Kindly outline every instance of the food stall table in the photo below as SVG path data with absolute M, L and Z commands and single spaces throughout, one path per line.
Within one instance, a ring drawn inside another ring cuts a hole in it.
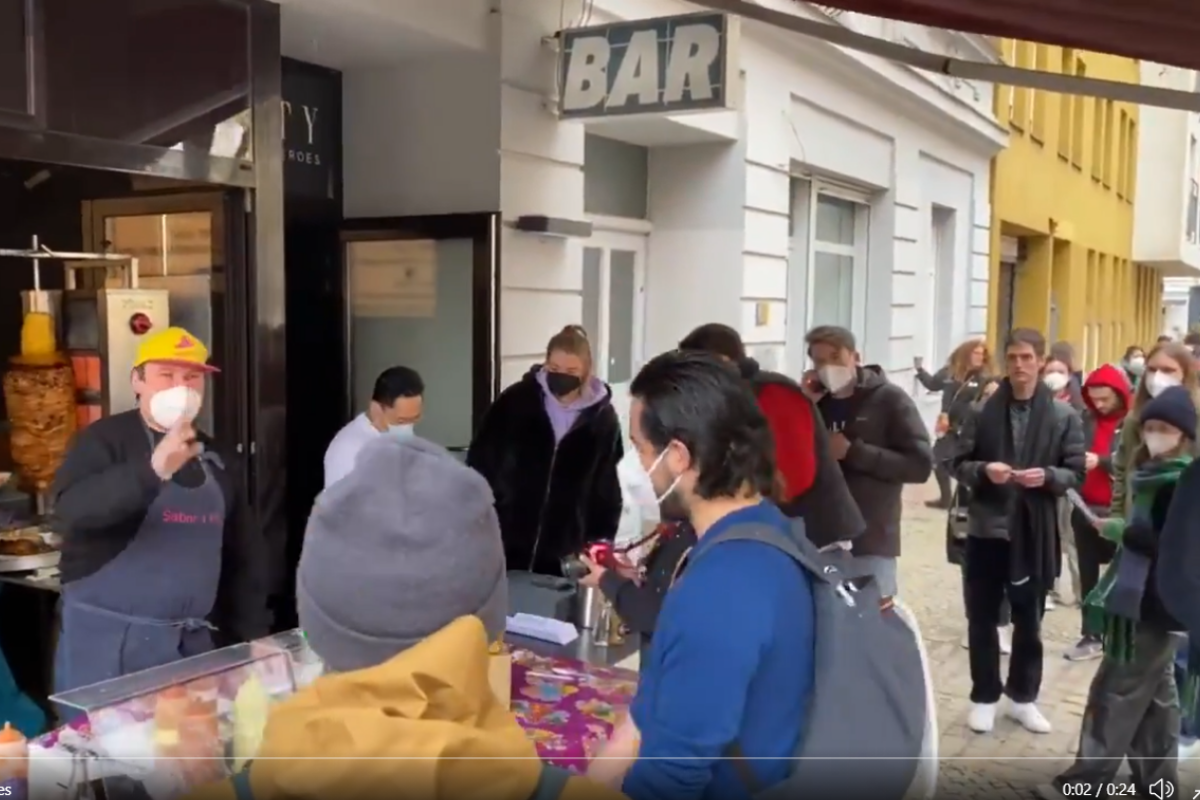
M 596 746 L 607 740 L 618 717 L 628 708 L 637 686 L 637 673 L 602 663 L 588 663 L 578 659 L 537 653 L 524 648 L 513 648 L 511 711 L 533 740 L 541 758 L 548 763 L 579 772 L 584 770 Z
M 138 784 L 151 797 L 174 797 L 178 778 L 157 767 L 153 756 L 154 717 L 165 692 L 186 686 L 191 694 L 202 683 L 215 699 L 222 720 L 229 716 L 231 700 L 254 674 L 273 697 L 280 698 L 310 684 L 323 670 L 300 632 L 295 631 L 227 648 L 66 694 L 59 699 L 87 712 L 30 743 L 30 796 L 45 800 L 69 800 L 88 796 L 87 788 L 102 783 L 109 796 L 124 796 Z M 617 717 L 628 705 L 636 687 L 637 673 L 612 666 L 636 648 L 634 644 L 599 646 L 586 634 L 566 647 L 510 636 L 512 691 L 511 709 L 545 761 L 582 772 L 595 745 L 607 738 Z M 221 740 L 229 739 L 228 723 L 221 723 Z M 224 758 L 220 770 L 232 769 Z

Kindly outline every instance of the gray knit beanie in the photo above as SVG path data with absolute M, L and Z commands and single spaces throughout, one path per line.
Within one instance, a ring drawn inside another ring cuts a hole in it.
M 351 473 L 319 494 L 308 522 L 296 581 L 299 620 L 312 648 L 331 670 L 345 672 L 380 665 L 462 615 L 477 615 L 482 621 L 492 642 L 504 633 L 507 609 L 506 563 L 492 493 L 485 479 L 437 444 L 416 437 L 405 439 L 384 435 L 363 448 Z

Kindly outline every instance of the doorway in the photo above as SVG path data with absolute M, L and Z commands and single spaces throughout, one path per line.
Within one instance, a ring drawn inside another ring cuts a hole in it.
M 197 420 L 199 427 L 214 438 L 223 457 L 245 458 L 251 437 L 251 402 L 248 345 L 250 316 L 244 190 L 177 193 L 90 200 L 83 203 L 83 234 L 89 250 L 125 253 L 138 259 L 138 286 L 168 290 L 170 324 L 186 328 L 209 347 L 211 361 L 221 369 L 221 374 L 207 378 L 206 402 Z
M 427 402 L 417 430 L 420 436 L 440 444 L 462 457 L 498 389 L 498 316 L 496 306 L 499 269 L 497 246 L 498 214 L 483 213 L 378 219 L 347 220 L 341 233 L 346 282 L 346 405 L 343 422 L 368 407 L 377 375 L 391 366 L 402 365 L 416 370 L 423 378 Z
M 583 249 L 582 323 L 591 340 L 596 375 L 611 386 L 613 394 L 613 404 L 625 432 L 629 405 L 629 385 L 644 361 L 644 339 L 645 269 L 647 254 L 647 236 L 599 230 L 587 242 Z

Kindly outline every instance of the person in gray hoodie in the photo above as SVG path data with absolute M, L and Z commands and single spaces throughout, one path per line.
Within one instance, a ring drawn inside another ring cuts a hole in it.
M 493 490 L 509 569 L 559 576 L 563 557 L 582 552 L 590 542 L 614 538 L 621 516 L 622 494 L 616 468 L 624 452 L 619 420 L 611 402 L 612 390 L 594 375 L 591 347 L 585 330 L 577 325 L 569 325 L 549 340 L 544 364 L 535 365 L 521 380 L 505 389 L 487 412 L 470 445 L 466 463 L 485 477 Z

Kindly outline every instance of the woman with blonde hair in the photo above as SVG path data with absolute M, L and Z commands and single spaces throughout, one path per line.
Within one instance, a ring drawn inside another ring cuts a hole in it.
M 918 379 L 927 390 L 942 393 L 941 410 L 934 429 L 937 440 L 934 445 L 935 475 L 939 489 L 939 500 L 926 502 L 930 508 L 949 509 L 953 498 L 947 462 L 952 456 L 957 435 L 987 379 L 992 373 L 991 357 L 985 339 L 973 338 L 960 343 L 951 354 L 945 366 L 932 375 L 924 369 L 920 358 L 913 359 Z
M 1191 349 L 1183 344 L 1169 341 L 1156 345 L 1149 353 L 1145 362 L 1144 372 L 1134 395 L 1131 417 L 1135 419 L 1145 405 L 1171 386 L 1181 385 L 1187 388 L 1200 410 L 1200 380 Z M 1112 457 L 1113 492 L 1110 513 L 1112 517 L 1127 518 L 1132 500 L 1127 485 L 1136 466 L 1133 462 L 1142 442 L 1141 429 L 1136 425 L 1123 425 L 1117 437 L 1117 442 Z
M 623 455 L 622 435 L 610 388 L 595 375 L 591 347 L 586 331 L 579 325 L 569 325 L 549 339 L 544 362 L 534 365 L 521 380 L 505 389 L 494 401 L 468 448 L 467 464 L 485 476 L 494 494 L 508 569 L 560 576 L 563 557 L 580 553 L 589 542 L 615 537 L 622 511 L 622 492 L 616 468 Z

